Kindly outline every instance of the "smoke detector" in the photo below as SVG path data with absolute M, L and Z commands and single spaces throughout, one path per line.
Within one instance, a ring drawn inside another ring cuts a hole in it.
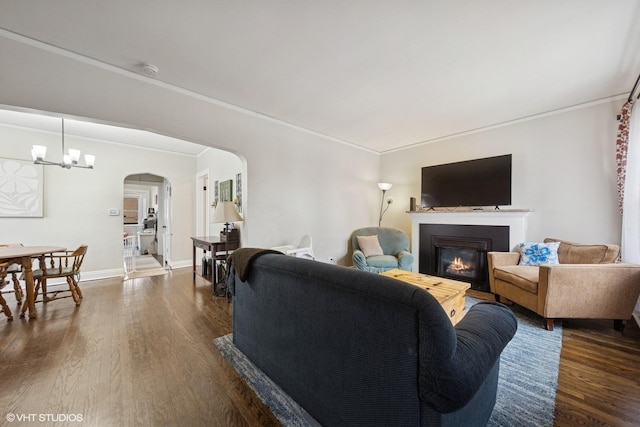
M 157 75 L 159 71 L 158 67 L 152 64 L 143 63 L 142 65 L 141 63 L 141 68 L 143 73 L 148 76 L 153 77 L 157 76 Z

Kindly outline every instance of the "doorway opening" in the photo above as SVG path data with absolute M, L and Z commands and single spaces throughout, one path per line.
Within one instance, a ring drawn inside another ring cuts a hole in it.
M 197 174 L 197 178 L 196 187 L 198 191 L 196 201 L 196 234 L 199 236 L 209 236 L 210 203 L 209 182 L 209 171 L 208 169 Z
M 171 198 L 171 186 L 166 178 L 149 173 L 130 174 L 124 179 L 123 218 L 123 261 L 125 277 L 156 274 L 164 274 L 171 266 L 171 230 L 170 226 Z

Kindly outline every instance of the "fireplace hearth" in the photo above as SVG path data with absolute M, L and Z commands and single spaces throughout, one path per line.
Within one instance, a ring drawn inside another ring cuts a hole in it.
M 468 282 L 471 284 L 472 289 L 488 292 L 489 288 L 487 258 L 487 251 L 509 251 L 509 226 L 430 224 L 420 224 L 419 272 L 426 274 Z

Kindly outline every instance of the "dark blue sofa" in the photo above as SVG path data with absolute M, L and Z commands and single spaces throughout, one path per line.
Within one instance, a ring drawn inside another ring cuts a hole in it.
M 486 424 L 495 404 L 500 353 L 516 332 L 517 322 L 509 307 L 493 302 L 479 303 L 473 306 L 455 328 L 436 300 L 424 290 L 394 279 L 350 268 L 276 254 L 264 254 L 253 259 L 249 268 L 232 263 L 229 286 L 233 301 L 233 341 L 238 348 L 320 423 L 325 426 L 481 426 Z M 244 249 L 233 253 L 242 256 Z

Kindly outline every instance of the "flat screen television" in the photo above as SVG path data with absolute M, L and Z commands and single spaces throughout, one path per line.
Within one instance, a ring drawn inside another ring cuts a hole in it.
M 511 205 L 511 190 L 512 154 L 499 156 L 425 167 L 422 168 L 421 194 L 421 204 L 423 208 L 450 207 L 469 207 L 502 206 Z

